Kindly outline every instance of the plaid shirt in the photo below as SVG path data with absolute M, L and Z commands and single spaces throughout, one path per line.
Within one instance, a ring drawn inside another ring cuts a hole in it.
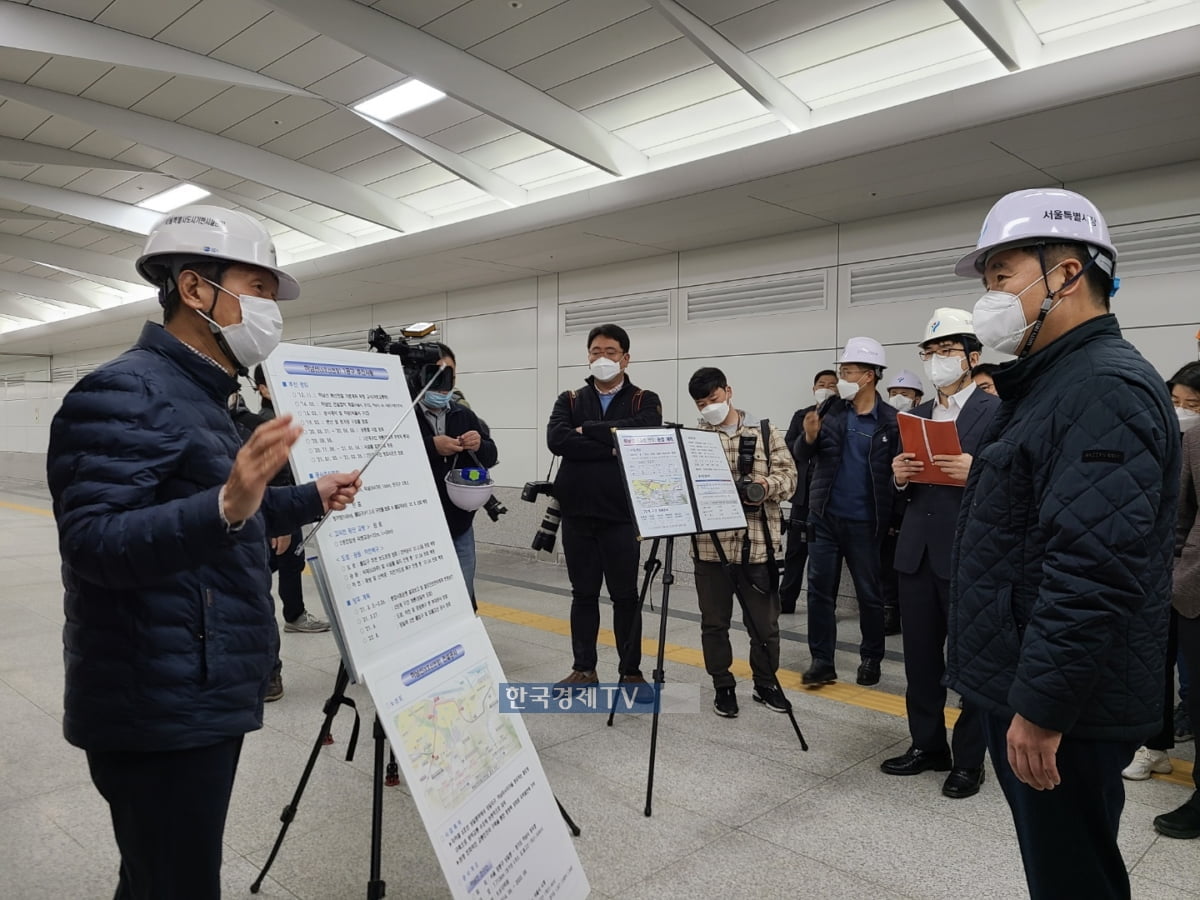
M 763 477 L 768 484 L 766 501 L 758 508 L 746 508 L 750 544 L 749 563 L 764 563 L 768 561 L 766 538 L 762 524 L 762 516 L 766 515 L 774 554 L 778 559 L 782 554 L 780 501 L 789 499 L 795 491 L 798 478 L 795 462 L 782 434 L 774 425 L 769 425 L 770 443 L 770 470 L 768 475 L 767 456 L 763 446 L 760 421 L 739 409 L 739 427 L 732 435 L 703 421 L 698 428 L 719 433 L 732 472 L 737 476 L 737 457 L 741 436 L 757 437 L 752 475 Z M 746 530 L 721 531 L 718 535 L 730 563 L 742 564 Z M 720 562 L 709 535 L 701 535 L 696 538 L 697 556 L 701 561 Z

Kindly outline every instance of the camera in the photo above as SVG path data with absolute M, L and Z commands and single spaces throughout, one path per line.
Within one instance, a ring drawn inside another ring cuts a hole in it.
M 737 476 L 735 480 L 735 485 L 740 498 L 744 505 L 756 506 L 762 503 L 766 497 L 766 487 L 754 480 L 753 473 L 757 436 L 743 435 L 739 441 L 737 457 Z
M 433 378 L 434 382 L 428 386 L 430 391 L 450 391 L 454 386 L 454 372 L 448 368 L 439 370 L 439 361 L 442 357 L 441 347 L 437 342 L 412 340 L 413 338 L 427 336 L 435 331 L 435 326 L 429 323 L 421 323 L 401 329 L 401 338 L 395 341 L 381 325 L 370 329 L 368 333 L 368 345 L 376 352 L 396 355 L 400 357 L 410 393 L 414 398 Z
M 547 495 L 549 502 L 544 517 L 536 532 L 531 545 L 532 549 L 553 552 L 557 533 L 561 520 L 561 510 L 553 491 L 553 483 L 548 480 L 526 482 L 522 490 L 521 500 L 534 503 L 540 495 Z
M 553 497 L 553 482 L 547 480 L 527 482 L 523 487 L 521 495 L 521 499 L 526 502 L 536 502 L 538 496 L 545 494 L 546 496 Z
M 561 510 L 557 500 L 551 496 L 541 523 L 538 527 L 530 547 L 536 551 L 553 552 L 555 545 L 557 532 L 561 521 Z
M 507 508 L 494 495 L 485 503 L 483 508 L 493 522 L 498 522 L 500 517 L 508 512 Z

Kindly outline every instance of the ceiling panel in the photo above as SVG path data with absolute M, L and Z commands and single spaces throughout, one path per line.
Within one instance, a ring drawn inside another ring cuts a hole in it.
M 23 83 L 51 59 L 49 55 L 24 50 L 4 49 L 0 53 L 0 78 L 7 80 Z
M 181 124 L 219 134 L 268 107 L 280 102 L 280 94 L 241 86 L 230 86 L 185 114 L 180 115 L 176 120 Z
M 471 119 L 429 136 L 434 141 L 446 148 L 460 153 L 509 136 L 517 133 L 516 129 L 506 123 L 487 115 L 479 115 Z
M 262 149 L 289 158 L 298 159 L 346 138 L 357 134 L 371 127 L 352 114 L 341 110 L 331 110 L 325 115 L 262 145 Z
M 821 27 L 880 5 L 880 0 L 806 0 L 802 4 L 787 0 L 774 0 L 743 14 L 727 19 L 716 29 L 742 50 L 751 50 Z M 943 18 L 947 21 L 954 17 L 951 13 Z
M 364 57 L 330 75 L 306 86 L 313 92 L 334 101 L 349 105 L 354 104 L 403 80 L 406 76 L 383 64 Z
M 470 0 L 445 13 L 424 27 L 424 31 L 461 49 L 466 49 L 509 29 L 562 4 L 566 0 L 524 0 L 516 5 L 492 0 Z
M 455 176 L 435 164 L 425 163 L 411 169 L 404 173 L 379 180 L 368 185 L 372 190 L 394 199 L 401 198 L 406 195 L 454 180 Z
M 168 73 L 162 73 L 125 66 L 116 66 L 90 85 L 81 95 L 87 98 L 123 108 L 129 108 L 163 85 L 173 77 Z
M 357 163 L 373 158 L 397 146 L 398 141 L 379 129 L 368 126 L 355 134 L 337 141 L 319 150 L 300 158 L 301 163 L 329 171 L 341 171 Z
M 31 183 L 54 187 L 62 187 L 79 176 L 83 170 L 71 167 L 41 166 L 29 172 L 22 180 Z
M 421 27 L 465 4 L 468 0 L 377 0 L 357 0 L 361 3 L 416 27 Z
M 207 80 L 182 76 L 175 76 L 161 86 L 150 93 L 132 107 L 133 111 L 169 120 L 179 120 L 202 105 L 226 91 L 234 89 L 224 84 Z
M 687 39 L 681 37 L 551 89 L 547 93 L 576 110 L 589 110 L 605 102 L 630 95 L 649 86 L 711 66 L 708 58 Z
M 94 21 L 98 24 L 146 37 L 153 37 L 197 4 L 197 0 L 112 0 Z
M 381 179 L 395 175 L 424 164 L 427 160 L 407 147 L 396 147 L 376 156 L 337 170 L 338 175 L 356 183 L 371 186 Z
M 546 12 L 473 47 L 472 54 L 503 69 L 507 70 L 534 58 L 643 11 L 645 7 L 644 0 L 605 0 L 601 4 L 590 0 L 567 0 L 554 6 Z
M 110 236 L 107 232 L 92 226 L 85 226 L 77 229 L 73 232 L 57 239 L 57 243 L 81 249 L 87 248 L 91 244 L 93 244 Z
M 168 176 L 148 173 L 138 175 L 124 181 L 112 189 L 103 192 L 103 196 L 118 201 L 135 205 L 153 196 L 179 184 L 177 180 Z
M 294 51 L 317 37 L 317 33 L 277 12 L 272 11 L 208 54 L 214 58 L 256 71 Z
M 63 185 L 70 190 L 95 195 L 103 195 L 121 185 L 130 181 L 135 177 L 133 173 L 94 169 L 92 170 L 73 170 L 78 173 L 76 177 Z M 168 182 L 167 186 L 171 186 L 172 181 L 161 176 L 156 176 Z M 132 202 L 127 199 L 121 198 L 123 202 Z
M 228 42 L 241 32 L 266 16 L 268 11 L 257 4 L 243 0 L 202 0 L 156 36 L 157 40 L 185 49 L 207 55 Z M 265 65 L 278 58 L 280 54 L 270 58 L 259 58 L 259 66 Z
M 91 126 L 79 123 L 61 116 L 52 116 L 25 137 L 32 142 L 63 148 L 70 148 L 87 136 L 94 130 Z
M 523 132 L 518 132 L 511 135 L 467 151 L 463 155 L 475 162 L 492 169 L 550 150 L 549 145 Z
M 36 0 L 28 5 L 76 17 L 91 20 L 105 8 L 111 0 Z
M 761 120 L 764 116 L 764 107 L 743 91 L 733 91 L 727 94 L 658 116 L 615 131 L 617 135 L 639 149 L 643 150 L 695 136 L 704 139 L 708 131 L 751 120 Z
M 583 172 L 590 171 L 591 167 L 580 162 L 576 157 L 556 149 L 547 149 L 545 151 L 496 168 L 497 174 L 519 185 L 526 186 L 569 172 Z
M 459 178 L 440 185 L 408 195 L 404 198 L 406 203 L 428 214 L 434 214 L 439 210 L 446 207 L 484 199 L 489 195 Z
M 290 135 L 330 113 L 332 108 L 327 102 L 317 99 L 290 95 L 281 99 L 275 94 L 276 101 L 222 131 L 222 136 L 254 146 L 261 146 L 283 135 Z M 319 146 L 324 146 L 345 136 L 345 134 L 336 134 Z M 347 113 L 341 115 L 356 119 Z
M 398 127 L 418 135 L 426 137 L 474 118 L 479 115 L 479 111 L 474 108 L 451 97 L 446 97 L 390 121 Z
M 157 166 L 158 170 L 182 180 L 190 181 L 209 168 L 205 165 L 178 157 L 173 157 L 168 161 Z
M 171 154 L 140 144 L 128 148 L 118 154 L 114 154 L 114 158 L 118 156 L 121 161 L 138 165 L 148 168 L 157 168 L 172 159 Z M 120 143 L 121 139 L 113 138 L 114 143 Z M 78 145 L 71 149 L 80 149 Z M 93 137 L 95 132 L 85 142 Z
M 317 37 L 262 69 L 261 74 L 298 86 L 305 87 L 330 75 L 363 58 L 361 54 L 323 35 Z
M 510 73 L 540 89 L 545 90 L 613 65 L 618 62 L 679 38 L 679 32 L 656 11 L 647 10 L 535 58 L 512 69 Z
M 769 5 L 774 0 L 679 0 L 683 6 L 695 15 L 710 25 L 714 25 L 758 7 Z
M 79 94 L 113 68 L 110 64 L 68 57 L 56 56 L 50 60 L 28 79 L 27 83 L 34 86 L 71 94 Z
M 610 131 L 657 117 L 738 90 L 737 84 L 717 66 L 709 65 L 696 70 L 587 109 L 588 117 Z

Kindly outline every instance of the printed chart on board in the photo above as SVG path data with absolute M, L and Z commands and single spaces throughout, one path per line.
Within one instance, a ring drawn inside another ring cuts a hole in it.
M 330 516 L 305 551 L 318 554 L 333 608 L 329 610 L 348 671 L 357 682 L 361 669 L 390 652 L 403 635 L 421 631 L 451 619 L 471 619 L 471 607 L 425 454 L 415 410 L 370 465 L 354 505 Z M 292 414 L 305 431 L 290 453 L 297 483 L 362 466 L 412 404 L 399 357 L 282 343 L 264 366 L 277 412 Z
M 365 672 L 384 727 L 410 791 L 426 825 L 454 896 L 466 900 L 515 900 L 519 898 L 571 900 L 588 896 L 587 880 L 531 740 L 519 715 L 501 713 L 499 693 L 505 678 L 482 623 L 475 619 L 463 625 L 454 622 L 410 640 L 410 661 L 398 665 L 392 660 L 375 663 Z

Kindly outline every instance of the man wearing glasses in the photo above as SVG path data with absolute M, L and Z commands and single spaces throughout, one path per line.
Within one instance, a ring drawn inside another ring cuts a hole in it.
M 880 681 L 880 663 L 884 653 L 884 619 L 881 584 L 881 545 L 892 517 L 894 497 L 891 463 L 899 447 L 896 410 L 882 398 L 877 388 L 887 362 L 882 345 L 870 337 L 854 337 L 847 343 L 838 365 L 838 395 L 806 414 L 803 433 L 792 449 L 801 467 L 813 461 L 809 498 L 808 638 L 812 663 L 801 679 L 805 685 L 820 686 L 837 680 L 834 659 L 836 641 L 836 603 L 843 559 L 849 569 L 857 596 L 862 637 L 856 683 L 869 686 Z

